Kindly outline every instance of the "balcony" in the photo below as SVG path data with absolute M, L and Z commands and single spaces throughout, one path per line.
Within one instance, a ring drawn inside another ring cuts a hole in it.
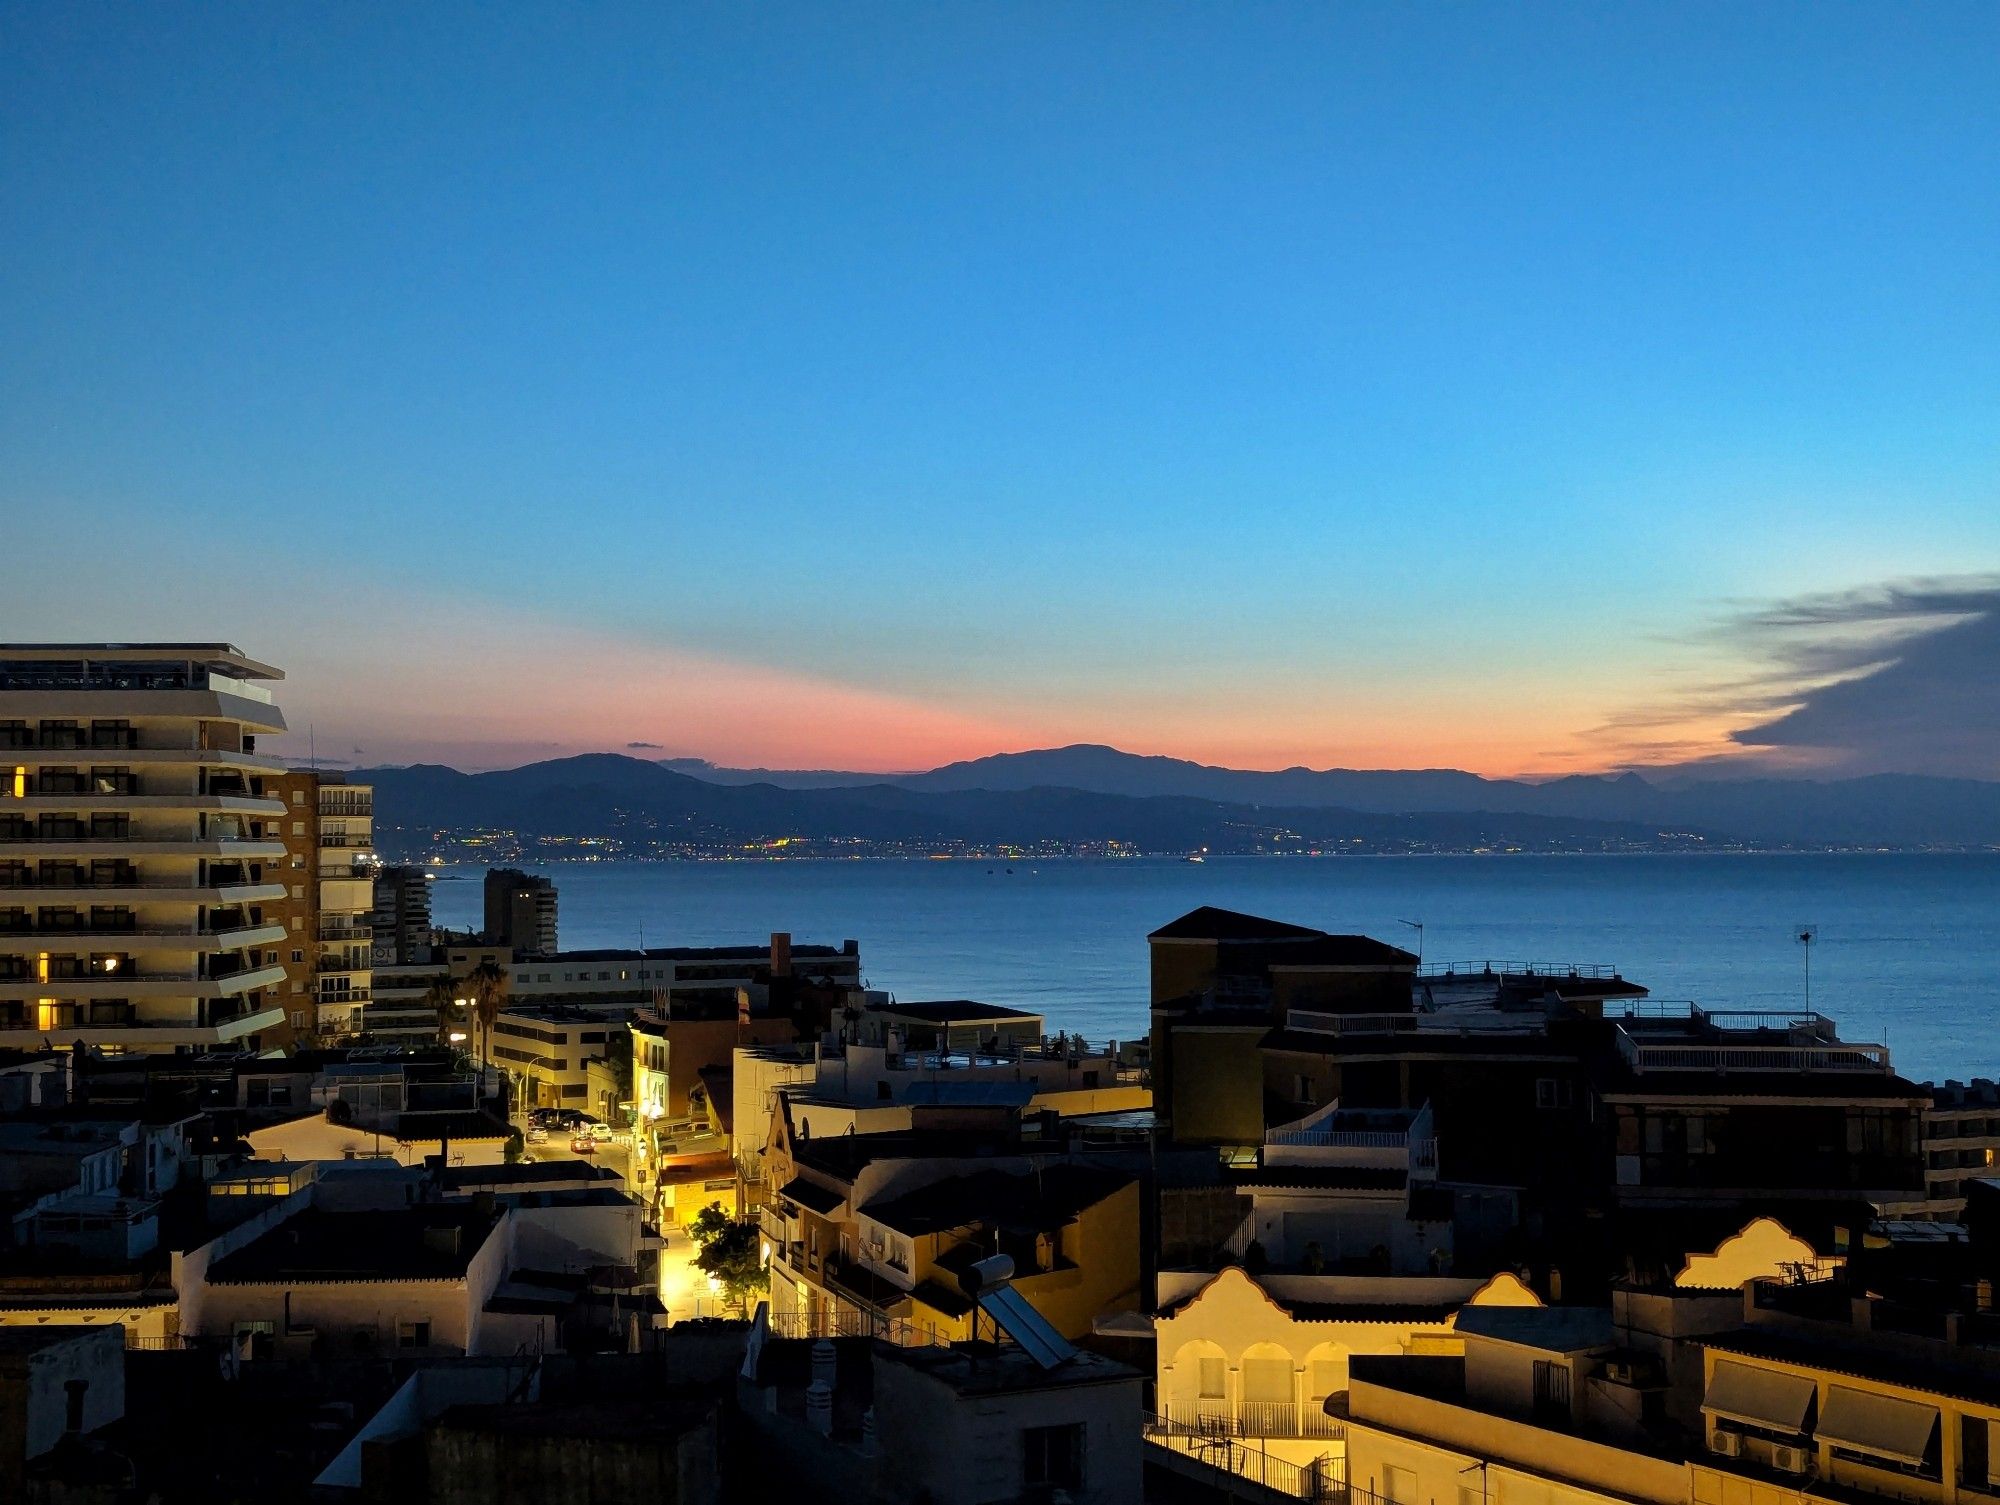
M 317 938 L 323 942 L 371 942 L 374 934 L 373 926 L 365 924 L 356 924 L 343 920 L 330 921 L 322 920 L 317 931 Z
M 167 856 L 203 856 L 241 860 L 284 857 L 286 848 L 281 840 L 258 837 L 92 832 L 56 834 L 17 829 L 0 829 L 0 851 L 10 856 L 29 857 L 43 853 L 71 857 L 86 857 L 94 853 L 120 857 Z
M 1262 1500 L 1296 1499 L 1316 1505 L 1340 1505 L 1348 1500 L 1345 1456 L 1324 1456 L 1311 1464 L 1294 1463 L 1231 1436 L 1209 1433 L 1186 1423 L 1148 1415 L 1143 1428 L 1148 1462 L 1204 1485 L 1204 1493 L 1220 1498 Z M 1327 1435 L 1331 1438 L 1344 1437 L 1344 1430 Z
M 247 795 L 191 791 L 170 792 L 138 788 L 118 789 L 92 785 L 70 789 L 40 787 L 20 795 L 0 794 L 0 809 L 86 814 L 97 812 L 188 811 L 281 817 L 287 808 L 277 799 Z
M 1202 1403 L 1185 1416 L 1171 1409 L 1158 1420 L 1192 1434 L 1207 1437 L 1344 1438 L 1345 1424 L 1327 1415 L 1321 1403 L 1239 1401 L 1233 1408 L 1218 1398 L 1213 1404 Z
M 17 892 L 33 896 L 86 895 L 98 899 L 116 898 L 143 901 L 151 899 L 181 903 L 255 903 L 285 899 L 286 889 L 282 883 L 246 882 L 219 877 L 200 883 L 193 874 L 181 879 L 139 876 L 135 873 L 96 877 L 67 874 L 23 874 L 0 871 L 0 893 Z
M 131 997 L 213 999 L 229 998 L 281 984 L 286 977 L 282 966 L 247 968 L 221 977 L 191 970 L 139 970 L 122 966 L 117 970 L 43 979 L 32 976 L 0 976 L 0 1000 L 81 1000 Z
M 279 944 L 289 934 L 280 924 L 246 925 L 206 929 L 189 926 L 122 924 L 103 924 L 91 922 L 74 927 L 15 930 L 0 929 L 0 955 L 20 955 L 52 950 L 85 947 L 96 941 L 115 941 L 121 951 L 194 951 L 208 953 Z
M 17 1014 L 0 1003 L 0 1048 L 39 1050 L 49 1043 L 65 1047 L 75 1042 L 123 1051 L 144 1051 L 185 1047 L 197 1049 L 230 1045 L 263 1031 L 277 1028 L 285 1022 L 285 1009 L 275 1007 L 200 1020 L 149 1019 L 132 1015 L 121 1021 L 87 1015 L 46 1017 L 39 1005 Z

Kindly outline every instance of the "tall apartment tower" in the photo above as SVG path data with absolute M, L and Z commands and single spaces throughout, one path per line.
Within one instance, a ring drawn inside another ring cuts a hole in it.
M 557 952 L 557 890 L 551 879 L 514 869 L 491 869 L 486 874 L 484 891 L 485 937 L 489 944 L 507 946 L 524 955 L 546 956 Z
M 0 644 L 0 1047 L 86 1046 L 108 1053 L 271 1048 L 287 1018 L 280 993 L 285 969 L 272 960 L 289 937 L 269 908 L 288 897 L 278 825 L 287 808 L 265 785 L 284 763 L 256 750 L 256 738 L 286 725 L 264 683 L 283 676 L 226 644 Z
M 428 877 L 422 868 L 412 866 L 387 866 L 376 869 L 374 885 L 373 952 L 375 962 L 384 965 L 411 965 L 430 961 L 432 923 Z
M 287 1027 L 295 1044 L 332 1043 L 361 1031 L 369 999 L 373 963 L 370 919 L 373 902 L 372 787 L 351 783 L 338 771 L 293 769 L 266 780 L 266 789 L 287 805 L 277 829 L 287 848 L 284 870 L 287 897 L 274 908 L 289 933 L 277 959 L 287 969 L 281 997 L 288 1014 Z

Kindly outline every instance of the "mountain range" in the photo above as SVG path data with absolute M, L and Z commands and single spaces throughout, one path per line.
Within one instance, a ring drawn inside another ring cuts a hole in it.
M 357 771 L 376 787 L 377 827 L 401 833 L 414 850 L 451 831 L 510 830 L 532 837 L 614 837 L 624 850 L 727 851 L 780 839 L 908 850 L 979 848 L 1101 849 L 1110 844 L 1146 852 L 1533 850 L 1537 851 L 1680 850 L 1718 847 L 1974 848 L 2000 846 L 2000 783 L 1899 775 L 1828 781 L 1756 778 L 1667 783 L 1632 774 L 1566 777 L 1542 783 L 1488 778 L 1457 770 L 1240 770 L 1079 745 L 992 756 L 901 775 L 725 768 L 694 760 L 589 754 L 474 775 L 434 764 Z

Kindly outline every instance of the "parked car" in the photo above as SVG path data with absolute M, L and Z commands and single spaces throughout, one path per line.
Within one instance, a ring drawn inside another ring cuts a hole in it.
M 613 1138 L 613 1131 L 610 1125 L 602 1121 L 593 1120 L 583 1126 L 581 1132 L 585 1133 L 598 1144 L 610 1143 Z
M 529 1144 L 546 1144 L 549 1140 L 549 1132 L 547 1128 L 531 1122 L 525 1134 L 525 1141 Z

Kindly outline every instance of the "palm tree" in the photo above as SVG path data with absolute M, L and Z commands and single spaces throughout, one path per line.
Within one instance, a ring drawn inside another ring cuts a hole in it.
M 477 1058 L 483 1070 L 488 1058 L 487 1045 L 492 1027 L 505 1003 L 509 989 L 509 977 L 506 970 L 491 960 L 484 960 L 456 982 L 457 996 L 469 998 L 479 1037 Z
M 453 1024 L 452 1010 L 459 992 L 448 978 L 439 978 L 430 985 L 426 992 L 424 1000 L 425 1005 L 433 1009 L 438 1019 L 440 1041 L 448 1044 Z

